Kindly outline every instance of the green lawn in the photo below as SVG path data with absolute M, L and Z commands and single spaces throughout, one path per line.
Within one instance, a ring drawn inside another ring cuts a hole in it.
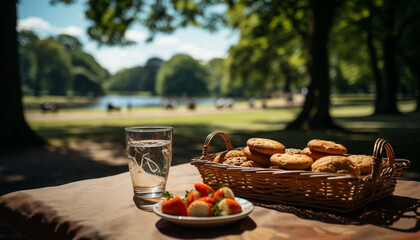
M 70 141 L 81 141 L 85 140 L 102 141 L 112 141 L 120 144 L 124 144 L 124 127 L 128 126 L 151 125 L 169 125 L 174 126 L 174 160 L 175 164 L 189 161 L 193 157 L 200 155 L 203 142 L 207 135 L 214 131 L 221 131 L 227 133 L 235 147 L 244 146 L 247 139 L 251 137 L 263 137 L 275 139 L 283 143 L 286 147 L 303 148 L 310 139 L 317 138 L 332 140 L 344 144 L 349 149 L 349 153 L 356 153 L 371 154 L 374 141 L 379 137 L 386 139 L 391 142 L 395 150 L 397 158 L 405 158 L 411 160 L 412 168 L 403 175 L 409 178 L 419 180 L 420 167 L 416 164 L 417 152 L 420 147 L 420 114 L 410 113 L 415 107 L 415 102 L 411 100 L 400 100 L 399 107 L 405 114 L 398 116 L 371 116 L 373 111 L 372 102 L 372 96 L 366 95 L 347 95 L 343 96 L 333 96 L 331 112 L 337 123 L 347 129 L 347 132 L 324 131 L 287 131 L 283 130 L 287 123 L 294 119 L 300 107 L 290 107 L 262 109 L 256 109 L 244 112 L 235 112 L 223 111 L 219 113 L 191 115 L 187 116 L 168 116 L 140 117 L 134 118 L 123 114 L 116 118 L 103 118 L 80 120 L 64 120 L 34 121 L 30 122 L 31 127 L 41 135 L 54 144 L 65 144 Z M 219 138 L 212 143 L 211 151 L 218 151 L 224 148 L 223 142 Z M 154 109 L 153 111 L 165 111 L 161 109 Z M 140 108 L 133 111 L 142 111 Z

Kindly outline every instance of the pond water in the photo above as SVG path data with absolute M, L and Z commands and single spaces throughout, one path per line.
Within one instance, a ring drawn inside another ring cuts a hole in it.
M 106 109 L 109 104 L 123 108 L 127 108 L 130 104 L 132 108 L 133 107 L 146 107 L 161 106 L 171 99 L 158 97 L 136 96 L 118 96 L 109 96 L 99 97 L 96 102 L 90 105 L 86 106 L 86 108 L 93 109 Z M 195 105 L 210 105 L 214 104 L 215 100 L 214 98 L 199 98 L 194 99 Z M 177 106 L 184 106 L 191 100 L 187 99 L 177 99 L 176 102 Z

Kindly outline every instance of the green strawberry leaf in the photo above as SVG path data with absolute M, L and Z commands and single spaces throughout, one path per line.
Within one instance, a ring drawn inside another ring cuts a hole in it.
M 188 196 L 190 192 L 191 191 L 186 190 L 185 196 L 184 198 L 185 200 Z
M 172 194 L 167 191 L 166 190 L 163 194 L 163 197 L 167 199 L 168 199 L 172 198 Z

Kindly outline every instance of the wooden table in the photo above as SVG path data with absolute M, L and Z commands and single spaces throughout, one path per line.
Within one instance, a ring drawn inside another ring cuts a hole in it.
M 394 196 L 380 200 L 353 214 L 342 214 L 275 204 L 256 203 L 254 211 L 246 218 L 230 225 L 208 229 L 189 228 L 178 226 L 161 219 L 153 213 L 140 210 L 134 204 L 130 177 L 128 172 L 118 175 L 102 178 L 80 181 L 60 186 L 13 192 L 0 197 L 0 224 L 1 224 L 32 239 L 221 239 L 256 239 L 260 240 L 269 239 L 420 239 L 419 205 L 420 193 L 420 183 L 413 181 L 399 181 Z M 187 164 L 171 167 L 167 190 L 183 196 L 186 189 L 191 189 L 194 183 L 202 181 L 197 170 L 192 166 Z

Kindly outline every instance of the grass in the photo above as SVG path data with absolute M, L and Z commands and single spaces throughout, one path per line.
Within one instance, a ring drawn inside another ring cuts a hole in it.
M 31 121 L 30 124 L 33 129 L 52 143 L 61 145 L 74 141 L 90 140 L 95 141 L 111 141 L 120 144 L 124 144 L 124 127 L 128 126 L 149 125 L 174 125 L 174 159 L 175 163 L 187 162 L 193 157 L 200 155 L 203 141 L 210 132 L 217 131 L 225 132 L 231 139 L 235 147 L 244 146 L 247 139 L 251 137 L 263 137 L 275 139 L 283 143 L 288 147 L 303 148 L 310 139 L 317 138 L 332 140 L 346 145 L 350 153 L 357 153 L 370 154 L 375 140 L 379 137 L 389 140 L 395 149 L 397 157 L 412 160 L 412 167 L 404 176 L 409 179 L 420 180 L 420 166 L 416 165 L 417 153 L 420 146 L 420 114 L 409 113 L 415 109 L 415 101 L 403 100 L 399 102 L 399 109 L 405 113 L 399 116 L 371 116 L 373 111 L 372 96 L 366 95 L 332 96 L 332 104 L 331 113 L 337 123 L 349 130 L 348 132 L 321 131 L 284 131 L 284 127 L 299 113 L 300 107 L 283 107 L 264 109 L 256 109 L 242 112 L 224 111 L 217 113 L 210 113 L 206 114 L 166 116 L 163 109 L 150 109 L 150 111 L 163 112 L 158 116 L 131 117 L 127 114 L 121 114 L 121 117 L 87 119 L 79 120 L 65 120 Z M 217 151 L 224 149 L 224 143 L 219 139 L 215 139 L 210 150 Z M 143 111 L 143 109 L 135 109 L 132 111 Z

